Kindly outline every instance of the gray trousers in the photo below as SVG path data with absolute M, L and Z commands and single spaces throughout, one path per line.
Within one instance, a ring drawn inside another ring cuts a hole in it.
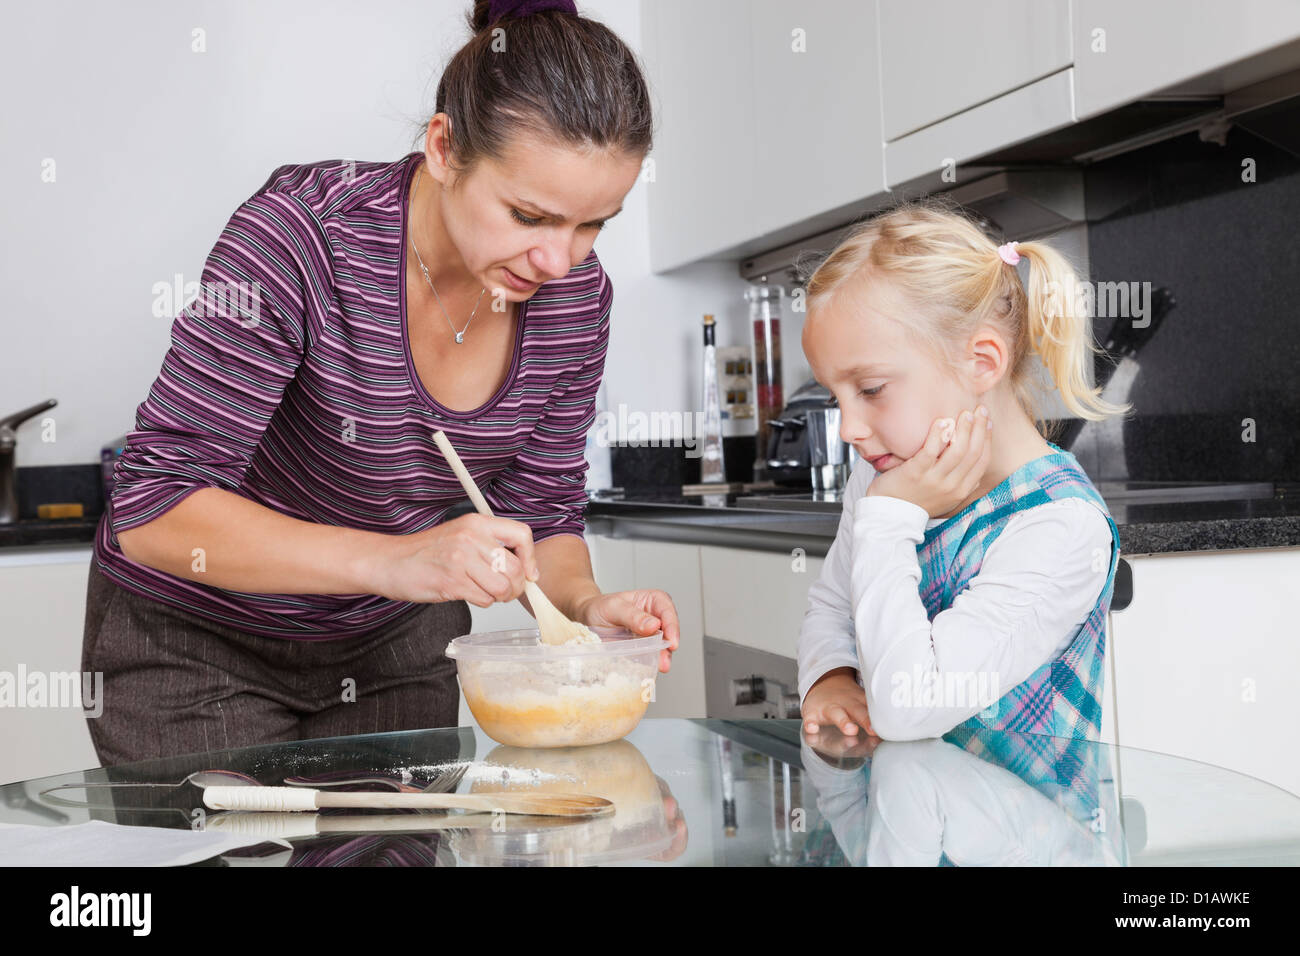
M 459 698 L 455 663 L 443 654 L 452 638 L 471 632 L 471 615 L 466 601 L 421 605 L 376 633 L 319 641 L 300 641 L 245 633 L 126 591 L 102 573 L 93 559 L 89 571 L 81 670 L 103 673 L 102 716 L 86 719 L 101 766 L 267 743 L 458 725 Z M 354 686 L 353 701 L 344 700 L 347 687 Z

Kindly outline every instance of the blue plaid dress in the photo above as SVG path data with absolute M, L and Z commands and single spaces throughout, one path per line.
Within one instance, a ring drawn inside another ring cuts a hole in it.
M 1110 555 L 1098 555 L 1098 574 L 1104 566 L 1108 574 L 1097 603 L 1062 654 L 1039 669 L 989 707 L 955 729 L 988 729 L 1098 740 L 1100 732 L 1106 619 L 1111 601 L 1120 548 L 1117 530 L 1104 502 L 1072 454 L 1051 443 L 1054 452 L 1027 463 L 991 491 L 943 523 L 928 530 L 917 550 L 922 575 L 918 591 L 931 621 L 950 605 L 980 571 L 985 554 L 1016 513 L 1056 500 L 1071 497 L 1085 498 L 1104 513 L 1111 530 L 1113 546 Z

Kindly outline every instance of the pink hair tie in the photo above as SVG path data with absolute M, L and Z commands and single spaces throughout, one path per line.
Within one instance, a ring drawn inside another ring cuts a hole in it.
M 1017 250 L 1018 242 L 1013 241 L 998 247 L 997 251 L 1002 260 L 1008 264 L 1014 266 L 1020 261 L 1021 257 Z

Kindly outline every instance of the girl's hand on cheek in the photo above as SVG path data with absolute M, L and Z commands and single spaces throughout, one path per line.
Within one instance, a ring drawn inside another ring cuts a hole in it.
M 964 411 L 958 419 L 937 419 L 932 425 L 924 444 L 917 454 L 891 469 L 876 476 L 867 487 L 866 496 L 883 495 L 909 501 L 921 507 L 933 518 L 947 515 L 963 503 L 978 486 L 988 465 L 991 454 L 991 422 L 983 405 L 974 412 Z

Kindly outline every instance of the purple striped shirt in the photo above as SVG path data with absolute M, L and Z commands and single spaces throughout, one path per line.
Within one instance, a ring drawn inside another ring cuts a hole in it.
M 300 520 L 390 534 L 409 534 L 436 526 L 466 494 L 430 436 L 444 429 L 497 515 L 528 523 L 537 541 L 559 534 L 583 535 L 586 500 L 584 448 L 607 351 L 612 287 L 594 252 L 562 278 L 544 283 L 519 309 L 515 346 L 507 381 L 487 403 L 467 413 L 446 409 L 420 384 L 407 342 L 405 312 L 407 186 L 424 153 L 413 153 L 395 162 L 328 162 L 282 167 L 232 215 L 205 263 L 199 297 L 176 316 L 160 374 L 137 410 L 136 426 L 115 469 L 110 507 L 98 527 L 95 552 L 104 573 L 126 589 L 244 632 L 308 640 L 360 634 L 390 623 L 414 606 L 375 595 L 258 594 L 229 590 L 191 581 L 132 562 L 120 550 L 116 534 L 154 520 L 200 487 L 219 487 Z

